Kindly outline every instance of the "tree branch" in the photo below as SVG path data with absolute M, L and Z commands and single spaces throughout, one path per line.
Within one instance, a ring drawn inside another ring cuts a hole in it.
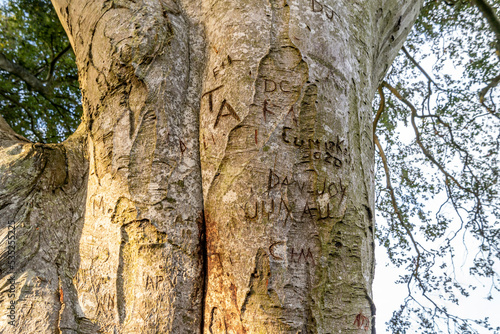
M 404 28 L 412 25 L 417 18 L 424 1 L 422 0 L 404 1 L 401 5 L 401 2 L 397 1 L 382 0 L 382 15 L 385 15 L 383 20 L 380 20 L 379 26 L 375 28 L 379 30 L 377 34 L 381 38 L 377 41 L 375 57 L 376 63 L 380 65 L 374 73 L 374 82 L 378 84 L 385 76 L 385 74 L 402 46 L 410 30 Z
M 49 68 L 47 76 L 45 80 L 45 82 L 49 82 L 52 78 L 54 70 L 55 65 L 60 58 L 68 51 L 71 49 L 71 44 L 68 44 L 65 48 L 56 55 L 52 60 L 49 65 Z
M 419 147 L 426 158 L 430 160 L 432 164 L 438 168 L 445 177 L 445 184 L 449 183 L 450 181 L 456 185 L 462 191 L 471 195 L 476 199 L 475 208 L 476 212 L 473 214 L 477 217 L 482 206 L 482 203 L 478 189 L 468 188 L 464 186 L 452 175 L 446 170 L 442 164 L 437 161 L 431 153 L 424 145 L 421 140 L 421 136 L 415 121 L 415 119 L 417 116 L 417 110 L 409 101 L 402 97 L 400 93 L 393 87 L 384 81 L 383 86 L 387 88 L 402 102 L 410 108 L 411 112 L 411 122 L 416 138 L 416 142 Z M 478 229 L 484 232 L 484 227 L 482 223 L 477 223 L 479 224 Z M 473 220 L 477 221 L 475 217 Z M 476 177 L 473 175 L 474 179 Z
M 4 54 L 0 53 L 0 69 L 4 70 L 16 76 L 25 81 L 28 86 L 37 91 L 43 94 L 50 95 L 50 89 L 39 79 L 35 76 L 28 70 L 22 66 L 19 65 L 9 60 Z
M 497 51 L 497 55 L 500 59 L 500 20 L 496 14 L 494 8 L 485 0 L 470 0 L 479 10 L 482 14 L 484 18 L 488 21 L 490 28 L 495 34 L 497 40 L 496 47 Z
M 466 192 L 469 192 L 465 187 L 460 184 L 456 178 L 451 175 L 434 157 L 427 149 L 423 144 L 421 140 L 420 132 L 417 127 L 415 121 L 416 116 L 417 118 L 417 111 L 415 107 L 408 100 L 401 96 L 401 95 L 397 89 L 393 87 L 385 81 L 384 81 L 382 85 L 387 88 L 402 102 L 410 108 L 411 112 L 411 123 L 415 133 L 416 137 L 416 141 L 425 156 L 444 174 L 447 178 L 451 180 L 461 189 Z
M 409 226 L 405 222 L 398 205 L 397 201 L 391 181 L 390 175 L 390 171 L 386 157 L 383 149 L 381 145 L 375 132 L 375 127 L 377 123 L 380 116 L 385 108 L 385 97 L 383 91 L 383 83 L 379 87 L 379 92 L 381 97 L 381 101 L 374 123 L 373 140 L 378 149 L 378 151 L 382 161 L 386 177 L 386 187 L 390 194 L 392 206 L 395 213 L 401 225 L 404 229 L 407 235 L 409 236 L 413 246 L 417 254 L 414 271 L 412 276 L 417 280 L 419 286 L 425 294 L 425 289 L 418 275 L 418 272 L 422 255 L 419 248 L 419 245 L 415 239 Z M 410 284 L 411 278 L 408 284 Z
M 485 101 L 485 97 L 488 92 L 492 89 L 496 87 L 500 82 L 500 75 L 496 76 L 498 77 L 493 78 L 487 86 L 482 89 L 479 93 L 479 100 L 482 106 L 491 114 L 497 118 L 500 118 L 500 116 L 492 109 L 486 105 Z
M 33 133 L 38 139 L 39 141 L 43 143 L 43 139 L 44 137 L 36 130 L 35 125 L 36 121 L 34 115 L 18 101 L 7 94 L 4 94 L 6 93 L 0 91 L 0 95 L 26 112 L 30 120 L 28 123 L 29 123 L 30 127 L 30 129 Z
M 379 154 L 382 160 L 383 165 L 386 177 L 386 187 L 389 192 L 393 209 L 401 225 L 404 229 L 409 237 L 417 254 L 414 271 L 412 276 L 416 278 L 419 283 L 420 287 L 425 291 L 422 283 L 418 277 L 418 270 L 420 266 L 420 261 L 422 256 L 419 247 L 419 245 L 416 241 L 409 226 L 406 224 L 397 204 L 396 197 L 392 185 L 390 177 L 390 171 L 387 160 L 385 154 L 376 134 L 374 134 L 374 142 L 378 149 Z
M 375 138 L 376 128 L 379 120 L 382 113 L 385 109 L 385 94 L 384 94 L 382 85 L 381 84 L 378 88 L 378 92 L 381 100 L 380 103 L 379 108 L 373 122 L 373 138 Z
M 421 72 L 428 80 L 429 81 L 435 85 L 439 90 L 443 90 L 437 84 L 430 76 L 420 65 L 409 53 L 405 47 L 403 45 L 402 50 L 405 55 Z
M 495 43 L 496 53 L 500 61 L 500 20 L 496 14 L 494 8 L 485 0 L 471 0 L 472 4 L 476 6 L 483 16 L 487 21 L 491 30 L 495 34 L 497 42 Z M 498 77 L 493 78 L 487 86 L 482 89 L 479 93 L 479 98 L 480 102 L 486 110 L 494 116 L 500 119 L 500 116 L 495 113 L 495 111 L 490 108 L 485 104 L 484 100 L 486 95 L 491 89 L 496 87 L 500 81 L 500 75 L 496 76 Z
M 454 6 L 456 4 L 456 0 L 443 0 L 444 3 L 449 6 Z
M 3 147 L 8 146 L 13 142 L 20 142 L 29 143 L 30 141 L 24 137 L 16 133 L 8 124 L 0 114 L 0 148 Z

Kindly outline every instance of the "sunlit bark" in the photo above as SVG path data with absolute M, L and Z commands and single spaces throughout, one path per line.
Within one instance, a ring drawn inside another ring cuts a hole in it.
M 18 333 L 306 333 L 361 332 L 373 328 L 374 316 L 371 287 L 373 276 L 373 155 L 371 101 L 379 83 L 406 36 L 422 1 L 309 1 L 303 0 L 187 1 L 53 1 L 75 51 L 82 89 L 84 114 L 79 130 L 64 143 L 55 145 L 32 144 L 12 132 L 3 121 L 0 125 L 0 151 L 2 254 L 2 310 L 16 300 L 14 327 L 4 315 L 0 327 Z M 14 222 L 16 230 L 16 259 L 12 271 L 7 256 L 8 222 Z M 15 281 L 15 298 L 8 297 L 9 283 Z

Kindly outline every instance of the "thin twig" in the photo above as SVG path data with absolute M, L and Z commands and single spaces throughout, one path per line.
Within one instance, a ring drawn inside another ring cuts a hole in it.
M 71 49 L 71 45 L 69 43 L 63 50 L 58 53 L 50 63 L 49 66 L 49 68 L 46 79 L 43 81 L 48 82 L 52 79 L 55 66 L 55 65 L 60 58 L 68 51 Z
M 416 142 L 420 148 L 422 152 L 443 174 L 446 178 L 445 183 L 450 180 L 460 189 L 466 193 L 470 194 L 475 197 L 476 203 L 475 207 L 476 211 L 474 214 L 475 218 L 473 219 L 476 223 L 478 218 L 476 217 L 480 215 L 480 211 L 482 207 L 482 202 L 478 193 L 478 191 L 473 191 L 472 189 L 465 187 L 452 175 L 447 171 L 441 163 L 439 163 L 424 145 L 421 140 L 421 135 L 416 124 L 415 119 L 417 116 L 417 111 L 415 107 L 408 100 L 401 96 L 398 90 L 391 86 L 391 85 L 384 81 L 383 86 L 387 88 L 402 102 L 410 108 L 411 112 L 411 122 L 416 138 Z M 484 231 L 484 227 L 483 224 L 479 222 L 479 226 L 478 227 L 480 231 Z
M 440 88 L 440 87 L 430 76 L 420 65 L 409 53 L 405 47 L 403 45 L 402 50 L 403 52 L 408 59 L 421 71 L 424 76 L 440 90 L 444 91 L 444 89 Z
M 379 154 L 382 160 L 383 165 L 386 177 L 386 188 L 388 189 L 391 199 L 393 209 L 401 225 L 405 230 L 410 239 L 417 254 L 416 262 L 414 271 L 412 276 L 414 276 L 419 282 L 424 292 L 425 290 L 418 277 L 418 270 L 420 265 L 421 253 L 419 247 L 419 245 L 414 238 L 410 228 L 405 222 L 397 203 L 396 197 L 392 185 L 390 177 L 390 172 L 385 154 L 376 134 L 374 136 L 374 142 L 378 149 Z
M 387 88 L 402 102 L 410 108 L 411 112 L 411 123 L 415 133 L 416 137 L 416 141 L 418 145 L 421 149 L 424 155 L 440 170 L 444 175 L 455 183 L 458 187 L 464 191 L 469 192 L 466 188 L 461 185 L 455 178 L 455 177 L 450 174 L 433 156 L 422 143 L 420 133 L 417 126 L 416 127 L 415 119 L 417 116 L 417 111 L 415 107 L 406 99 L 400 94 L 398 90 L 393 87 L 385 81 L 381 84 Z
M 0 53 L 0 69 L 4 70 L 11 74 L 16 76 L 25 82 L 28 86 L 37 91 L 41 93 L 50 94 L 50 90 L 42 81 L 32 74 L 29 70 L 22 66 L 14 62 L 7 58 L 4 54 Z
M 379 108 L 373 122 L 373 138 L 375 138 L 375 135 L 378 122 L 380 117 L 382 113 L 385 109 L 385 94 L 384 94 L 382 85 L 381 84 L 378 88 L 378 92 L 380 97 L 380 103 Z

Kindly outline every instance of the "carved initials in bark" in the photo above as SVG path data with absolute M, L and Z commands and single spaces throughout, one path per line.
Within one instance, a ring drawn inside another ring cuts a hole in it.
M 166 234 L 158 231 L 148 220 L 141 221 L 133 221 L 126 224 L 121 228 L 122 234 L 117 282 L 118 310 L 120 322 L 125 332 L 138 333 L 146 329 L 152 329 L 166 326 L 170 319 L 164 317 L 162 323 L 152 322 L 152 319 L 143 319 L 139 313 L 152 313 L 159 312 L 167 315 L 169 311 L 169 298 L 157 301 L 153 306 L 153 309 L 144 309 L 139 306 L 143 299 L 138 296 L 145 298 L 147 294 L 158 290 L 158 277 L 164 277 L 160 273 L 159 265 L 164 261 L 168 255 L 165 251 Z M 155 277 L 156 281 L 150 282 L 150 276 Z
M 367 0 L 362 7 L 345 0 L 284 1 L 216 1 L 164 0 L 158 1 L 52 0 L 69 36 L 78 63 L 84 113 L 81 127 L 64 143 L 52 145 L 33 144 L 13 132 L 0 116 L 0 235 L 8 236 L 8 220 L 16 225 L 16 261 L 9 275 L 8 238 L 0 239 L 0 293 L 7 296 L 13 281 L 16 296 L 0 299 L 0 309 L 6 310 L 12 301 L 17 302 L 14 328 L 1 318 L 0 333 L 154 334 L 159 333 L 334 333 L 353 330 L 353 314 L 370 315 L 370 298 L 373 222 L 365 207 L 373 209 L 373 150 L 366 134 L 372 134 L 370 99 L 423 0 Z M 374 321 L 357 321 L 354 325 L 371 327 Z
M 238 121 L 240 121 L 240 118 L 230 104 L 224 99 L 222 102 L 214 124 L 214 129 L 216 128 L 220 121 L 221 117 L 224 117 L 231 116 L 237 120 Z M 223 114 L 223 111 L 225 107 L 227 109 L 229 113 Z
M 211 240 L 209 252 L 227 253 L 236 251 L 236 258 L 243 263 L 248 263 L 249 258 L 255 258 L 257 268 L 250 280 L 250 287 L 236 276 L 241 269 L 238 264 L 220 260 L 221 267 L 209 266 L 209 275 L 207 291 L 207 310 L 206 317 L 229 317 L 245 328 L 252 328 L 252 332 L 280 333 L 299 329 L 286 323 L 291 322 L 292 309 L 288 309 L 284 294 L 279 299 L 277 292 L 270 300 L 264 296 L 268 294 L 268 288 L 283 291 L 285 281 L 291 278 L 285 267 L 282 279 L 271 283 L 266 277 L 270 275 L 269 256 L 275 256 L 262 251 L 270 246 L 265 242 L 272 233 L 279 239 L 293 239 L 299 236 L 297 221 L 293 218 L 293 211 L 302 205 L 295 202 L 298 193 L 266 194 L 265 190 L 268 183 L 266 171 L 276 164 L 275 156 L 280 150 L 289 154 L 288 166 L 290 162 L 299 165 L 300 153 L 293 147 L 288 147 L 281 142 L 281 133 L 274 130 L 283 124 L 288 115 L 293 112 L 293 107 L 299 105 L 301 112 L 298 122 L 302 131 L 301 135 L 306 141 L 314 130 L 310 128 L 315 116 L 314 109 L 315 90 L 306 84 L 308 77 L 308 67 L 298 49 L 294 46 L 289 37 L 289 7 L 278 1 L 272 1 L 271 49 L 259 64 L 253 99 L 247 114 L 238 125 L 229 132 L 225 154 L 218 169 L 219 172 L 211 185 L 206 202 L 208 213 L 212 218 L 207 224 L 217 223 L 218 227 L 208 228 L 207 238 Z M 237 233 L 246 235 L 241 241 L 246 247 L 237 246 L 238 240 L 221 237 L 221 233 L 213 234 L 214 229 L 222 230 L 232 228 L 230 221 L 238 221 L 240 211 L 248 223 L 262 228 L 246 231 L 244 226 L 236 226 Z M 240 193 L 245 196 L 245 184 L 251 184 L 260 191 L 255 194 L 255 199 L 246 201 L 239 210 L 223 209 L 220 205 L 220 198 L 228 198 L 226 205 L 235 205 L 239 197 L 229 199 L 228 193 Z M 221 303 L 219 298 L 214 298 L 222 291 L 231 291 L 233 285 L 240 292 L 234 304 Z M 277 319 L 277 312 L 281 312 L 283 321 Z M 247 240 L 258 240 L 250 247 Z M 285 266 L 286 261 L 274 261 Z M 242 294 L 249 290 L 244 301 Z M 210 327 L 214 333 L 223 333 L 214 330 L 214 326 Z M 232 317 L 240 311 L 241 317 Z M 293 285 L 302 283 L 296 281 Z

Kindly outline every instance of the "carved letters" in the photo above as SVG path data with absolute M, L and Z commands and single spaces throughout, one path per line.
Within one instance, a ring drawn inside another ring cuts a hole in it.
M 105 213 L 104 199 L 102 195 L 92 195 L 91 199 L 90 199 L 92 211 L 92 215 L 95 217 L 104 215 Z
M 231 105 L 224 99 L 222 102 L 214 124 L 214 129 L 216 128 L 220 121 L 221 117 L 231 116 L 235 118 L 238 121 L 240 121 L 240 118 L 235 111 Z M 225 107 L 229 113 L 223 114 L 223 111 Z
M 97 303 L 97 310 L 108 311 L 110 311 L 114 309 L 115 305 L 115 296 L 109 293 L 105 293 L 103 294 L 98 294 L 96 295 Z
M 286 143 L 305 150 L 306 151 L 302 158 L 302 163 L 304 163 L 319 160 L 338 168 L 342 167 L 344 161 L 350 164 L 350 156 L 343 140 L 336 136 L 336 139 L 325 141 L 317 139 L 310 139 L 306 141 L 297 137 L 292 135 L 293 128 L 284 126 L 282 132 L 282 140 Z
M 310 263 L 315 264 L 314 258 L 310 248 L 306 249 L 308 250 L 306 251 L 302 248 L 299 252 L 295 252 L 295 248 L 291 248 L 290 257 L 291 262 L 301 263 L 301 259 L 304 263 Z
M 97 305 L 96 310 L 96 314 L 100 312 L 107 312 L 115 310 L 116 301 L 116 297 L 114 294 L 107 292 L 103 292 L 102 287 L 110 283 L 110 277 L 96 276 L 94 271 L 91 267 L 91 269 L 79 269 L 76 275 L 73 279 L 74 284 L 78 291 L 91 293 L 94 297 Z
M 335 200 L 339 207 L 343 201 L 347 193 L 348 185 L 343 182 L 341 178 L 337 180 L 331 180 L 326 177 L 322 178 L 318 176 L 316 171 L 312 169 L 304 171 L 311 173 L 312 179 L 303 180 L 292 175 L 278 175 L 276 171 L 270 169 L 266 189 L 267 199 L 261 199 L 249 200 L 242 207 L 245 219 L 249 222 L 264 219 L 268 221 L 272 220 L 285 227 L 289 221 L 320 221 L 335 218 L 335 205 L 330 201 Z M 318 196 L 322 196 L 326 201 L 321 205 L 315 200 Z M 290 193 L 296 194 L 298 200 L 294 202 L 290 201 Z
M 179 145 L 181 153 L 182 156 L 183 154 L 187 149 L 187 146 L 185 144 L 182 140 L 179 140 Z
M 241 61 L 242 60 L 232 59 L 228 54 L 227 57 L 218 65 L 214 67 L 212 71 L 215 80 L 216 79 L 217 79 L 220 72 L 224 70 L 227 67 L 232 65 L 233 63 Z
M 316 187 L 314 188 L 312 183 L 304 181 L 297 180 L 291 176 L 279 176 L 275 171 L 270 169 L 269 171 L 267 191 L 279 188 L 281 191 L 285 187 L 293 187 L 302 195 L 312 194 L 313 195 L 322 195 L 326 193 L 332 198 L 338 196 L 341 202 L 345 195 L 348 186 L 343 184 L 341 178 L 337 181 L 330 181 L 325 178 L 316 182 Z M 312 173 L 316 172 L 313 170 L 307 170 Z
M 267 122 L 267 114 L 271 114 L 274 115 L 274 111 L 273 113 L 272 111 L 268 109 L 268 100 L 266 100 L 268 99 L 264 100 L 263 105 L 263 113 L 264 121 Z
M 164 276 L 159 275 L 151 276 L 147 275 L 145 281 L 145 289 L 148 290 L 158 290 L 161 286 L 164 281 Z
M 315 265 L 314 255 L 310 247 L 306 248 L 297 248 L 291 247 L 288 253 L 289 254 L 288 258 L 290 262 L 300 264 L 311 264 Z M 283 241 L 277 241 L 279 242 L 274 242 L 270 244 L 269 250 L 269 254 L 272 260 L 278 261 L 282 261 L 285 259 L 277 252 L 276 248 L 280 246 L 284 247 L 287 244 Z
M 237 120 L 238 121 L 240 121 L 240 118 L 234 109 L 229 103 L 226 99 L 223 99 L 219 108 L 218 111 L 214 125 L 214 129 L 216 128 L 220 121 L 222 117 L 231 116 Z M 213 113 L 214 109 L 213 97 L 213 93 L 222 88 L 223 84 L 206 92 L 202 95 L 202 98 L 206 96 L 208 96 L 208 105 L 210 113 Z M 227 110 L 227 113 L 223 114 L 224 110 Z
M 316 13 L 324 13 L 327 19 L 331 21 L 333 21 L 334 14 L 335 15 L 337 15 L 330 7 L 324 4 L 323 4 L 316 0 L 310 0 L 310 3 L 312 11 Z
M 265 79 L 264 86 L 264 90 L 266 93 L 269 92 L 273 92 L 277 90 L 277 89 L 282 92 L 287 93 L 288 93 L 292 92 L 291 85 L 290 81 L 284 80 L 277 82 L 273 80 L 269 79 Z
M 273 198 L 269 201 L 255 201 L 253 205 L 251 205 L 247 202 L 244 207 L 245 218 L 248 220 L 254 220 L 261 217 L 264 217 L 269 220 L 271 215 L 275 218 L 280 217 L 282 213 L 285 215 L 283 225 L 286 225 L 288 220 L 292 218 L 292 212 L 290 206 L 281 196 L 280 200 L 275 202 Z
M 275 247 L 277 247 L 279 245 L 285 244 L 285 242 L 281 241 L 279 242 L 273 242 L 269 248 L 269 253 L 272 258 L 276 260 L 283 260 L 283 258 L 276 254 L 275 251 Z

